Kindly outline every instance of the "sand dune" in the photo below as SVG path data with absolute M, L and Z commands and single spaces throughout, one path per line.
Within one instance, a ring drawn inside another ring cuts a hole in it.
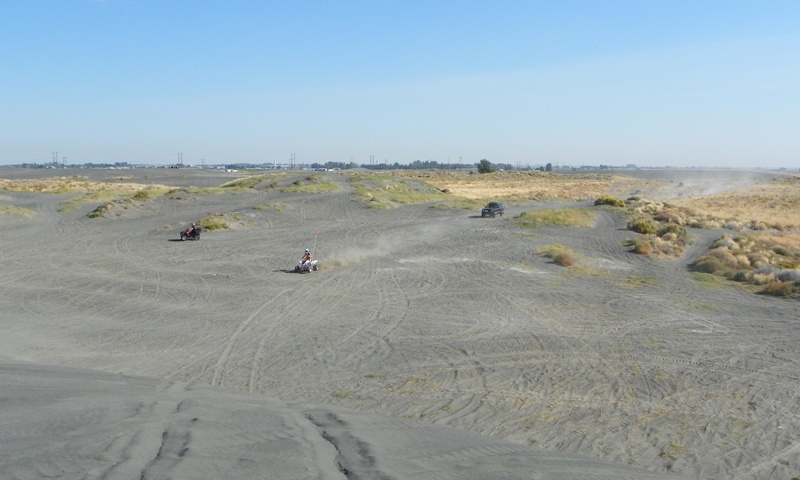
M 0 329 L 0 446 L 0 478 L 616 478 L 786 479 L 800 474 L 800 371 L 795 344 L 800 330 L 798 303 L 755 295 L 736 287 L 695 281 L 686 267 L 722 232 L 692 230 L 696 242 L 680 260 L 659 260 L 633 254 L 620 246 L 630 233 L 621 214 L 584 204 L 514 203 L 504 218 L 482 219 L 475 212 L 410 205 L 378 212 L 354 201 L 346 173 L 327 173 L 341 189 L 326 193 L 292 193 L 274 189 L 169 195 L 117 208 L 108 217 L 87 218 L 96 203 L 65 210 L 65 202 L 77 194 L 3 192 L 0 203 L 34 211 L 32 217 L 0 217 Z M 509 219 L 524 210 L 577 204 L 598 212 L 592 228 L 519 230 Z M 234 178 L 223 172 L 127 170 L 125 182 L 212 187 Z M 178 230 L 192 220 L 223 214 L 233 228 L 205 233 L 200 241 L 178 242 Z M 579 268 L 562 268 L 536 253 L 543 244 L 563 244 L 582 254 Z M 304 248 L 313 248 L 323 271 L 303 275 L 290 272 Z M 41 173 L 3 168 L 0 179 Z M 279 179 L 286 187 L 305 174 Z

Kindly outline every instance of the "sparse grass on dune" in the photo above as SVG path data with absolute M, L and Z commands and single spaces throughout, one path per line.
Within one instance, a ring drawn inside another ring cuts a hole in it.
M 282 213 L 289 209 L 289 205 L 287 203 L 278 201 L 267 202 L 266 206 L 271 208 L 280 213 Z
M 268 189 L 277 187 L 277 183 L 279 179 L 283 179 L 286 177 L 286 173 L 271 173 L 269 174 L 257 175 L 240 178 L 227 182 L 221 185 L 222 188 L 250 188 L 254 189 L 263 186 Z
M 356 200 L 364 204 L 369 208 L 382 210 L 401 205 L 408 205 L 448 200 L 452 200 L 452 197 L 423 182 L 400 178 L 392 175 L 366 174 L 357 174 L 350 177 L 356 194 Z
M 144 202 L 152 198 L 166 194 L 174 190 L 173 187 L 162 185 L 150 185 L 134 183 L 121 183 L 95 182 L 82 177 L 72 176 L 74 177 L 65 177 L 31 180 L 27 179 L 11 181 L 0 179 L 0 189 L 18 192 L 32 192 L 58 194 L 83 193 L 66 201 L 60 211 L 67 212 L 76 208 L 78 204 L 97 202 L 103 202 L 88 215 L 91 219 L 106 215 L 112 211 L 116 205 L 126 205 L 132 202 Z
M 219 187 L 228 191 L 238 189 L 260 189 L 265 190 L 274 189 L 278 189 L 282 192 L 289 193 L 322 193 L 339 191 L 341 188 L 338 183 L 330 181 L 325 181 L 321 175 L 313 172 L 302 179 L 297 179 L 289 185 L 281 185 L 278 181 L 286 179 L 287 174 L 283 172 L 244 177 L 227 182 Z
M 134 205 L 143 203 L 153 198 L 165 195 L 174 190 L 172 188 L 160 185 L 151 185 L 132 192 L 126 191 L 121 192 L 109 189 L 104 189 L 98 190 L 73 198 L 66 202 L 61 211 L 65 212 L 74 209 L 76 205 L 80 203 L 104 202 L 88 214 L 89 218 L 95 218 L 105 216 L 111 213 L 116 207 L 120 207 L 124 209 Z
M 35 212 L 28 209 L 11 206 L 4 205 L 0 205 L 0 216 L 28 217 L 33 216 Z
M 232 187 L 228 188 L 222 187 L 182 187 L 172 189 L 166 193 L 172 198 L 181 199 L 183 195 L 219 195 L 236 191 L 245 191 L 249 189 L 242 187 Z
M 625 283 L 623 285 L 627 288 L 634 288 L 642 286 L 658 286 L 660 282 L 656 279 L 651 277 L 631 276 L 628 276 L 624 278 Z
M 90 193 L 100 191 L 123 193 L 130 193 L 148 189 L 170 189 L 171 187 L 160 185 L 150 185 L 134 183 L 115 183 L 91 181 L 84 177 L 72 176 L 74 177 L 60 177 L 41 179 L 28 179 L 12 180 L 0 179 L 0 189 L 8 191 L 23 192 L 31 192 L 61 194 L 70 193 Z
M 595 213 L 582 208 L 563 208 L 559 209 L 548 209 L 536 210 L 525 212 L 514 217 L 514 223 L 519 226 L 525 228 L 537 228 L 547 226 L 570 227 L 587 227 L 591 226 L 595 219 Z
M 319 183 L 297 184 L 287 187 L 281 189 L 282 192 L 291 193 L 322 193 L 339 191 L 341 188 L 336 182 L 321 182 Z

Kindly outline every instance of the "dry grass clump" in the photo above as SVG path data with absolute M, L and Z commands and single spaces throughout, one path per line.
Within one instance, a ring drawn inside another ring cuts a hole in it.
M 735 281 L 763 287 L 761 293 L 783 296 L 800 296 L 800 249 L 797 245 L 797 234 L 782 236 L 759 233 L 749 233 L 733 236 L 725 235 L 716 241 L 709 253 L 698 258 L 694 265 L 695 270 L 721 276 Z
M 665 208 L 657 212 L 653 215 L 653 219 L 659 222 L 680 225 L 687 225 L 687 219 L 692 213 L 684 209 L 674 208 L 670 208 L 665 205 Z
M 541 247 L 537 252 L 552 260 L 556 264 L 562 266 L 571 266 L 576 263 L 578 256 L 576 252 L 565 246 L 558 244 L 552 244 Z

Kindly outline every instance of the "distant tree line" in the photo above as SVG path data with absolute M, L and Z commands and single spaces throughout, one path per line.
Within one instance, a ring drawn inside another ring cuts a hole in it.
M 498 171 L 512 171 L 516 170 L 527 171 L 533 170 L 545 172 L 569 170 L 611 170 L 616 168 L 635 169 L 639 168 L 634 164 L 629 164 L 622 167 L 615 167 L 607 165 L 574 167 L 556 166 L 549 162 L 545 165 L 536 167 L 525 166 L 519 167 L 506 163 L 493 163 L 486 159 L 482 159 L 477 163 L 442 163 L 431 160 L 416 160 L 408 164 L 400 164 L 400 162 L 375 164 L 358 164 L 354 162 L 316 162 L 309 164 L 297 164 L 292 168 L 304 168 L 332 170 L 337 169 L 344 170 L 358 168 L 373 170 L 466 170 L 487 173 Z M 69 165 L 70 168 L 138 168 L 147 166 L 126 162 L 116 162 L 112 163 L 95 163 L 73 164 Z M 225 164 L 224 168 L 233 170 L 286 168 L 286 165 L 277 165 L 273 163 L 267 163 L 257 164 L 240 162 L 236 163 Z M 23 163 L 11 166 L 30 168 L 63 168 L 67 166 L 55 163 L 45 163 L 39 164 Z M 169 168 L 178 168 L 188 167 L 192 165 L 174 164 Z M 220 168 L 209 164 L 209 168 Z M 159 167 L 164 168 L 166 164 Z

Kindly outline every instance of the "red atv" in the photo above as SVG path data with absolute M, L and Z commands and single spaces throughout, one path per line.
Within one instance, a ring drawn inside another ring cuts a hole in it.
M 180 237 L 182 241 L 189 239 L 192 240 L 199 240 L 202 227 L 192 226 L 183 231 L 180 232 Z

